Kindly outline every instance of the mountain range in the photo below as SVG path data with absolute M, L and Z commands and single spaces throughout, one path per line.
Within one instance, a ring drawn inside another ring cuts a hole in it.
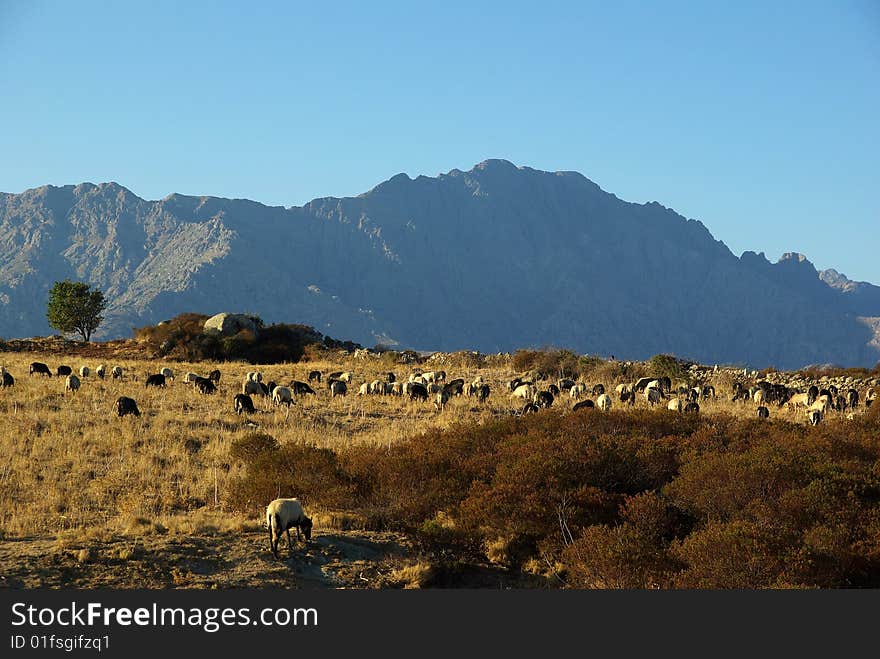
M 640 204 L 620 200 L 577 172 L 547 172 L 488 159 L 467 172 L 456 169 L 436 177 L 397 175 L 358 197 L 316 199 L 300 207 L 274 207 L 247 200 L 172 194 L 159 201 L 146 201 L 116 183 L 45 186 L 16 194 L 0 193 L 0 337 L 52 334 L 45 317 L 48 289 L 64 277 L 89 282 L 104 291 L 110 305 L 96 338 L 130 337 L 133 327 L 156 323 L 185 311 L 211 314 L 223 311 L 257 314 L 266 322 L 301 322 L 339 339 L 423 350 L 507 351 L 523 347 L 563 346 L 585 353 L 640 359 L 667 352 L 709 363 L 729 363 L 794 368 L 813 363 L 872 366 L 880 360 L 880 286 L 852 281 L 835 270 L 818 271 L 803 255 L 792 252 L 771 263 L 762 253 L 746 252 L 738 258 L 699 221 L 686 218 L 656 202 Z

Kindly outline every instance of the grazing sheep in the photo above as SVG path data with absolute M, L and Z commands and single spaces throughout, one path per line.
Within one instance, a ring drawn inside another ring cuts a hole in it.
M 166 387 L 166 378 L 163 374 L 159 373 L 160 374 L 152 374 L 148 376 L 145 383 L 145 387 L 153 386 L 158 387 Z
M 758 388 L 752 395 L 753 402 L 760 406 L 763 405 L 766 400 L 766 396 L 763 389 Z
M 187 372 L 184 377 L 183 382 L 189 384 L 194 383 L 197 379 L 201 377 L 197 374 L 192 372 Z
M 671 399 L 667 405 L 667 409 L 673 411 L 678 412 L 682 412 L 684 407 L 684 402 L 679 398 Z
M 274 405 L 284 404 L 289 407 L 293 401 L 292 400 L 292 392 L 290 388 L 281 386 L 276 386 L 272 391 L 272 397 Z
M 351 383 L 353 379 L 353 374 L 350 372 L 344 372 L 340 374 L 338 378 L 339 380 L 347 383 Z
M 477 392 L 477 397 L 480 402 L 487 400 L 490 394 L 490 388 L 488 384 L 483 384 L 478 387 Z
M 415 383 L 411 383 L 411 386 L 409 394 L 411 400 L 419 399 L 423 401 L 427 401 L 428 397 L 428 391 L 426 386 L 421 384 Z
M 471 383 L 467 383 L 463 386 L 462 391 L 463 395 L 470 397 L 475 396 L 478 385 Z
M 646 377 L 645 378 L 641 378 L 633 385 L 632 390 L 633 392 L 638 393 L 644 392 L 648 387 L 649 384 L 656 381 L 654 378 Z
M 4 367 L 2 371 L 2 383 L 0 383 L 0 386 L 5 387 L 3 388 L 14 386 L 14 378 Z
M 342 375 L 343 371 L 335 371 L 326 376 L 326 380 L 329 382 L 331 380 L 337 379 Z
M 258 382 L 262 382 L 263 378 L 263 374 L 258 371 L 254 371 L 246 373 L 246 379 L 251 381 Z
M 104 364 L 100 364 L 95 370 L 96 375 L 100 378 L 102 379 L 105 377 L 106 373 L 106 367 Z
M 514 413 L 519 416 L 531 413 L 535 413 L 539 411 L 538 406 L 533 403 L 526 403 L 523 407 Z
M 524 400 L 532 400 L 537 392 L 536 387 L 530 383 L 520 384 L 513 392 L 511 396 L 523 399 Z
M 759 406 L 757 409 L 757 414 L 758 418 L 769 418 L 769 409 L 765 406 Z
M 75 375 L 69 374 L 65 381 L 65 390 L 75 392 L 80 388 L 81 380 Z
M 555 397 L 559 396 L 560 392 L 560 390 L 556 385 L 551 383 L 546 390 L 550 393 Z
M 561 378 L 556 382 L 557 386 L 560 390 L 566 390 L 570 391 L 572 387 L 574 387 L 577 383 L 573 379 L 569 378 Z
M 551 407 L 553 403 L 554 399 L 553 394 L 549 391 L 539 391 L 535 396 L 533 402 L 540 407 L 547 408 Z
M 866 391 L 865 398 L 865 406 L 870 407 L 873 403 L 876 398 L 876 390 L 872 387 Z
M 391 384 L 391 392 L 390 390 L 391 395 L 399 396 L 403 396 L 404 386 L 408 383 L 400 382 L 395 382 Z
M 816 426 L 823 420 L 824 415 L 822 410 L 818 409 L 809 409 L 806 411 L 807 419 L 811 425 Z
M 574 400 L 578 400 L 586 394 L 586 386 L 583 384 L 576 384 L 569 388 L 569 392 L 570 398 Z
M 714 386 L 710 385 L 706 385 L 708 386 L 703 387 L 702 394 L 702 398 L 705 400 L 712 398 L 712 399 L 716 398 L 716 392 Z
M 114 379 L 121 379 L 123 376 L 123 371 L 122 367 L 118 366 L 114 366 L 111 370 L 111 377 Z
M 215 383 L 219 383 L 221 377 L 221 373 L 219 369 L 215 369 L 210 372 L 208 376 L 208 379 Z
M 450 396 L 445 388 L 438 392 L 437 391 L 436 397 L 434 403 L 435 408 L 439 411 L 442 411 L 449 400 Z
M 305 515 L 301 502 L 295 498 L 281 498 L 273 500 L 266 508 L 266 524 L 269 532 L 271 552 L 278 559 L 278 544 L 283 532 L 287 533 L 289 552 L 293 551 L 290 528 L 296 528 L 298 541 L 304 535 L 307 542 L 310 541 L 313 523 L 311 519 Z
M 628 391 L 620 394 L 620 402 L 624 403 L 630 406 L 635 405 L 636 395 L 634 391 Z
M 197 376 L 193 383 L 195 388 L 201 393 L 206 395 L 216 393 L 216 385 L 210 379 Z
M 163 367 L 160 371 L 160 374 L 164 376 L 166 380 L 173 380 L 174 378 L 173 370 L 167 367 Z
M 313 370 L 309 372 L 308 377 L 308 382 L 316 382 L 320 383 L 321 381 L 322 375 L 321 371 L 317 370 Z
M 335 380 L 330 383 L 329 389 L 332 397 L 339 396 L 337 395 L 345 396 L 347 393 L 347 388 L 346 383 L 341 380 Z
M 620 396 L 625 393 L 629 393 L 631 390 L 631 385 L 629 384 L 624 383 L 618 384 L 615 388 L 615 392 Z
M 847 403 L 850 408 L 854 409 L 858 406 L 859 400 L 859 395 L 857 389 L 849 389 L 847 393 Z
M 368 395 L 370 392 L 370 387 L 369 383 L 365 382 L 360 385 L 357 395 L 362 396 Z
M 315 391 L 306 383 L 301 381 L 296 380 L 292 380 L 288 385 L 291 389 L 294 395 L 300 396 L 301 395 L 315 395 Z
M 66 376 L 72 374 L 72 370 L 70 366 L 64 365 L 60 365 L 57 367 L 56 374 L 58 376 L 62 376 L 62 375 Z
M 443 390 L 443 385 L 435 382 L 427 384 L 427 389 L 430 394 L 434 394 L 439 392 Z
M 523 383 L 521 379 L 517 377 L 509 381 L 507 385 L 510 392 L 513 392 Z
M 649 387 L 644 390 L 644 395 L 646 400 L 652 407 L 662 399 L 662 395 L 658 387 Z
M 257 412 L 254 406 L 253 401 L 249 395 L 239 393 L 234 396 L 234 410 L 236 414 L 253 414 Z
M 700 407 L 697 402 L 689 402 L 685 405 L 684 412 L 687 413 L 699 413 Z
M 86 366 L 82 366 L 79 370 L 79 374 L 80 378 L 89 377 L 90 373 L 90 369 Z
M 592 396 L 599 396 L 605 394 L 605 389 L 604 385 L 600 383 L 593 386 L 591 393 Z
M 807 407 L 810 404 L 809 399 L 809 393 L 799 393 L 794 395 L 787 401 L 786 406 L 789 408 Z
M 242 389 L 241 393 L 244 395 L 256 394 L 260 395 L 264 395 L 261 387 L 261 383 L 250 379 L 246 379 L 242 385 Z
M 596 402 L 596 407 L 602 411 L 607 411 L 611 409 L 612 405 L 612 401 L 610 396 L 604 393 L 602 393 L 597 397 Z
M 32 362 L 29 366 L 29 375 L 39 374 L 49 376 L 47 377 L 52 377 L 51 371 L 47 365 L 43 363 L 39 362 Z
M 122 396 L 116 400 L 115 406 L 116 412 L 118 417 L 123 417 L 130 414 L 139 417 L 141 414 L 134 399 Z
M 462 396 L 465 384 L 463 379 L 455 379 L 445 384 L 443 388 L 450 396 Z
M 590 399 L 586 399 L 577 403 L 573 406 L 572 411 L 577 411 L 583 409 L 593 409 L 595 406 L 594 402 Z
M 807 405 L 809 406 L 813 404 L 819 395 L 819 388 L 815 385 L 811 385 L 808 390 L 807 395 Z
M 370 383 L 368 389 L 368 393 L 375 395 L 384 394 L 384 383 L 380 380 L 376 379 Z

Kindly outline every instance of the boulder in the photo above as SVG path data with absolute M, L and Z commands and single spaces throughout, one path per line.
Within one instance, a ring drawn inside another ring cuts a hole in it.
M 215 314 L 204 322 L 204 328 L 206 332 L 212 331 L 217 332 L 225 336 L 232 336 L 243 330 L 248 330 L 252 332 L 256 335 L 258 327 L 254 317 L 243 314 L 224 313 Z

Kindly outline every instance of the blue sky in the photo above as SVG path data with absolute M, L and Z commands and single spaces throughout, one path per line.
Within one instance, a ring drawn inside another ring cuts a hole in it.
M 703 223 L 735 252 L 763 251 L 774 261 L 784 251 L 801 251 L 820 268 L 835 267 L 853 279 L 880 282 L 880 4 L 875 0 L 811 2 L 433 2 L 332 3 L 134 2 L 53 2 L 0 0 L 0 191 L 15 192 L 45 184 L 117 181 L 143 197 L 156 200 L 172 192 L 249 198 L 274 205 L 299 205 L 315 197 L 355 195 L 399 172 L 430 175 L 469 167 L 491 156 L 546 170 L 577 170 L 623 199 L 639 202 L 655 200 Z

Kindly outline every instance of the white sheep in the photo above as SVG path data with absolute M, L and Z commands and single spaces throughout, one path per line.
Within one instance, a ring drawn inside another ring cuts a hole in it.
M 569 392 L 570 398 L 574 400 L 578 400 L 586 394 L 586 385 L 582 384 L 575 384 L 570 388 Z
M 68 375 L 65 381 L 65 390 L 75 392 L 80 388 L 81 381 L 76 375 L 70 374 L 72 375 Z
M 531 384 L 523 384 L 516 387 L 510 396 L 519 398 L 528 401 L 532 401 L 537 393 L 537 388 Z
M 679 398 L 671 399 L 667 405 L 667 409 L 677 412 L 681 412 L 684 407 L 683 401 Z
M 360 385 L 357 395 L 359 396 L 366 395 L 370 394 L 370 387 L 369 383 L 365 382 Z
M 353 373 L 351 372 L 343 372 L 339 377 L 338 379 L 342 381 L 347 383 L 351 383 L 353 379 Z
M 284 404 L 290 406 L 293 398 L 292 391 L 289 387 L 281 386 L 276 386 L 272 391 L 272 397 L 274 405 Z
M 273 500 L 266 508 L 266 523 L 269 533 L 271 550 L 274 556 L 278 558 L 278 543 L 283 532 L 287 533 L 289 551 L 293 552 L 292 540 L 289 532 L 290 528 L 296 528 L 298 541 L 303 534 L 307 542 L 311 540 L 312 520 L 305 515 L 301 502 L 295 498 L 280 498 Z
M 607 411 L 611 409 L 612 405 L 612 400 L 610 396 L 606 394 L 602 394 L 597 397 L 596 402 L 596 407 L 603 411 Z

